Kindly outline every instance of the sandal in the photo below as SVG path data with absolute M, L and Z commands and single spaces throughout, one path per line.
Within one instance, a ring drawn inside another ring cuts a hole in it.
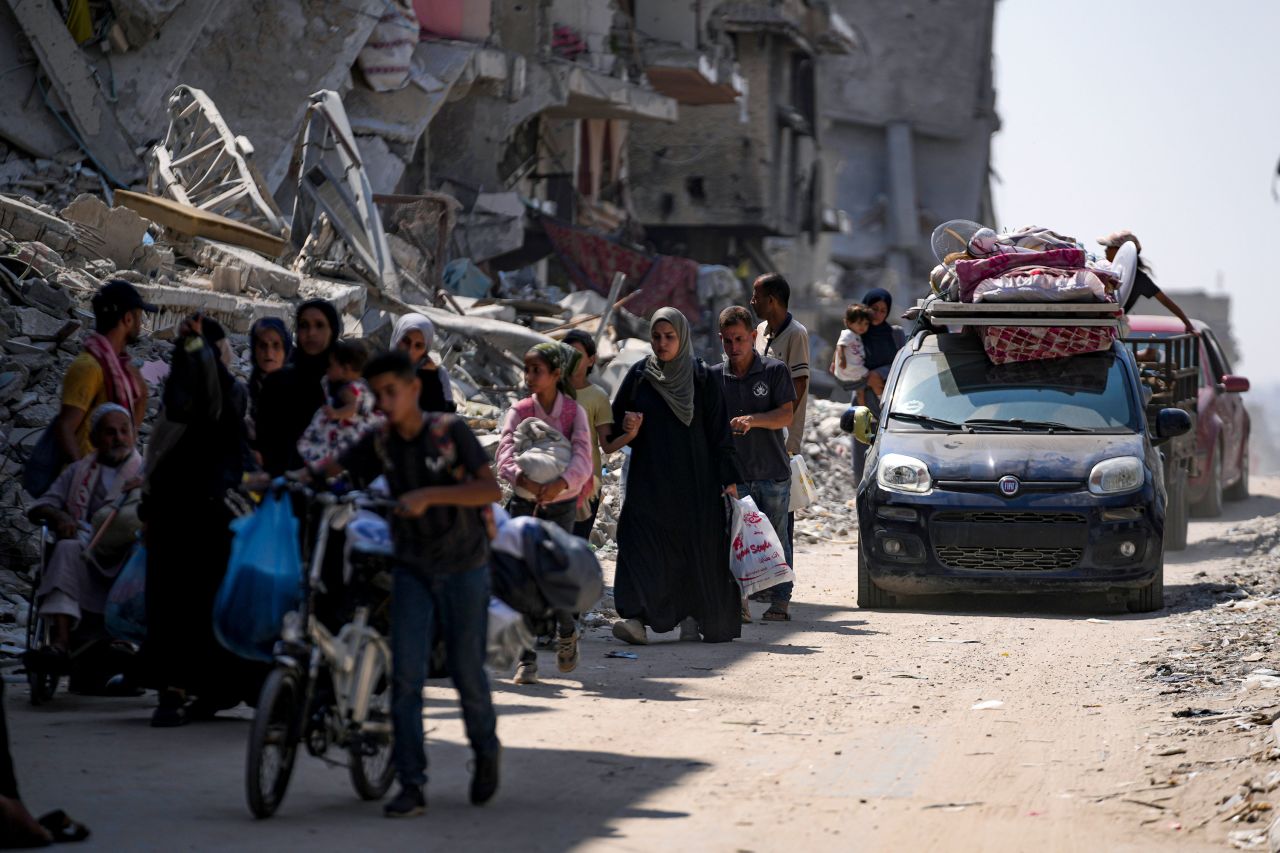
M 743 598 L 741 606 L 741 624 L 752 624 L 753 621 L 749 606 L 749 599 Z
M 791 621 L 791 616 L 788 610 L 788 603 L 774 602 L 763 615 L 762 620 L 768 622 L 782 622 Z
M 90 833 L 87 827 L 73 820 L 63 810 L 56 810 L 39 818 L 37 822 L 51 834 L 54 843 L 71 843 L 84 841 L 89 837 Z

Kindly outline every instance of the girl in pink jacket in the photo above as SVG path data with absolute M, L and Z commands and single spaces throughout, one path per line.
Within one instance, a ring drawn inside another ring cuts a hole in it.
M 514 493 L 506 508 L 511 516 L 534 516 L 552 522 L 571 534 L 579 505 L 590 498 L 593 488 L 593 434 L 584 408 L 577 403 L 572 378 L 582 354 L 572 346 L 549 341 L 531 348 L 524 357 L 525 382 L 532 394 L 515 404 L 505 417 L 497 457 L 498 476 L 513 485 Z M 544 464 L 537 467 L 545 471 L 545 453 L 557 444 L 562 451 L 563 445 L 551 431 L 568 440 L 571 449 L 566 465 L 552 475 L 530 476 L 521 464 L 521 449 L 540 436 L 535 448 L 544 454 Z M 575 614 L 556 612 L 558 669 L 564 673 L 573 671 L 579 662 L 578 637 Z M 517 684 L 537 683 L 537 658 L 533 649 L 523 653 L 514 678 Z M 531 419 L 542 423 L 520 426 Z

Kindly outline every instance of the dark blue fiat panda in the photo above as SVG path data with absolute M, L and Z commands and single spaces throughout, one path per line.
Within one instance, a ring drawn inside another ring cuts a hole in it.
M 976 331 L 929 331 L 916 333 L 892 365 L 878 418 L 865 408 L 855 410 L 855 439 L 870 445 L 858 492 L 858 604 L 870 608 L 896 606 L 919 594 L 1001 592 L 1120 592 L 1135 613 L 1163 607 L 1163 539 L 1166 497 L 1159 445 L 1191 428 L 1189 414 L 1178 407 L 1147 412 L 1148 393 L 1133 355 L 1118 341 L 1105 351 L 1049 360 L 994 365 Z

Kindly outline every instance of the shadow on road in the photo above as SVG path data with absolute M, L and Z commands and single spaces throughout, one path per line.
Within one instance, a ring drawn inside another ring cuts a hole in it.
M 513 849 L 556 853 L 618 836 L 615 821 L 622 819 L 666 820 L 687 817 L 683 812 L 645 808 L 643 801 L 712 765 L 672 755 L 633 756 L 617 752 L 509 747 L 503 751 L 503 785 L 495 802 L 480 810 L 467 803 L 470 751 L 460 744 L 429 739 L 428 815 L 420 820 L 390 821 L 381 816 L 381 804 L 359 801 L 350 787 L 345 767 L 329 765 L 300 752 L 288 792 L 278 814 L 265 822 L 252 820 L 244 803 L 244 755 L 249 726 L 245 708 L 215 724 L 194 724 L 175 730 L 158 731 L 135 725 L 148 717 L 152 699 L 110 700 L 60 696 L 62 704 L 33 709 L 13 690 L 7 704 L 18 774 L 25 802 L 38 812 L 62 806 L 93 830 L 88 850 L 234 849 L 240 851 L 402 849 Z M 427 723 L 448 716 L 433 700 Z M 646 751 L 662 753 L 661 743 L 642 738 Z M 433 699 L 454 704 L 453 696 L 432 689 Z M 500 730 L 520 724 L 510 718 L 500 724 Z M 505 718 L 514 710 L 506 705 L 500 711 Z

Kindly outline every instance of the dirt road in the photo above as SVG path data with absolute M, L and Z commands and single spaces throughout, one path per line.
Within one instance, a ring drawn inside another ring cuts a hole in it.
M 10 684 L 7 706 L 24 796 L 36 812 L 62 806 L 92 826 L 91 850 L 306 850 L 401 849 L 544 850 L 1110 850 L 1227 849 L 1227 833 L 1265 829 L 1271 815 L 1256 810 L 1257 825 L 1224 821 L 1218 805 L 1250 778 L 1264 801 L 1268 726 L 1249 721 L 1249 713 L 1280 702 L 1276 688 L 1241 696 L 1237 680 L 1208 679 L 1193 695 L 1152 675 L 1159 657 L 1204 651 L 1205 614 L 1222 609 L 1218 581 L 1238 565 L 1238 553 L 1205 540 L 1280 507 L 1280 480 L 1255 481 L 1257 496 L 1214 523 L 1192 523 L 1192 548 L 1167 560 L 1168 611 L 1133 617 L 1104 602 L 1066 613 L 1038 600 L 982 600 L 967 608 L 864 613 L 854 604 L 854 557 L 849 544 L 830 544 L 801 551 L 794 622 L 745 626 L 743 639 L 726 646 L 660 642 L 636 649 L 638 661 L 604 657 L 620 645 L 599 628 L 585 640 L 580 671 L 534 687 L 495 684 L 506 756 L 503 789 L 491 807 L 477 811 L 465 803 L 467 752 L 450 690 L 429 688 L 430 809 L 427 818 L 399 823 L 381 819 L 379 806 L 356 801 L 343 770 L 301 755 L 282 812 L 267 822 L 253 822 L 243 803 L 243 761 L 248 714 L 165 732 L 147 728 L 148 702 L 60 696 L 50 707 L 29 708 L 24 685 Z M 1187 720 L 1172 717 L 1191 702 L 1233 714 Z M 1266 639 L 1248 666 L 1280 665 Z M 987 700 L 1002 703 L 996 710 L 972 710 Z M 542 672 L 555 669 L 547 652 Z

